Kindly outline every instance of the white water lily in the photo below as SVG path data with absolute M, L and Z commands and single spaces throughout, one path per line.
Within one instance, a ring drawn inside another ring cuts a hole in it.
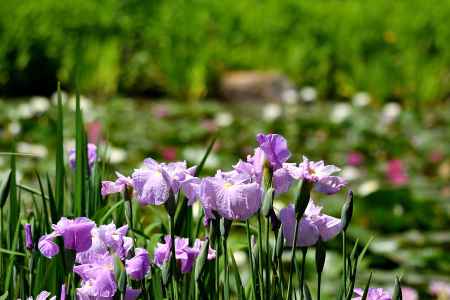
M 278 104 L 274 103 L 270 103 L 264 106 L 262 116 L 263 114 L 263 119 L 267 121 L 272 121 L 280 117 L 282 113 L 282 107 Z
M 366 92 L 359 92 L 355 94 L 352 99 L 352 104 L 356 107 L 363 107 L 368 105 L 371 101 L 371 95 Z
M 352 108 L 350 104 L 346 103 L 338 103 L 336 104 L 335 104 L 331 112 L 330 117 L 331 121 L 334 123 L 338 124 L 343 122 L 349 118 L 352 113 Z

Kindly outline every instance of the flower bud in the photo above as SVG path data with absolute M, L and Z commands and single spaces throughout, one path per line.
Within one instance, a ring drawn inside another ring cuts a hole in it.
M 174 193 L 171 190 L 168 199 L 164 204 L 168 214 L 169 214 L 170 217 L 174 217 L 176 212 L 176 202 Z
M 118 289 L 120 292 L 124 292 L 125 291 L 126 283 L 126 273 L 125 268 L 122 262 L 118 256 L 116 255 L 114 255 L 114 271 Z
M 27 223 L 28 224 L 24 224 L 25 242 L 25 246 L 28 250 L 32 250 L 34 248 L 33 246 L 32 233 L 31 229 L 31 225 Z
M 317 274 L 322 273 L 323 270 L 326 257 L 326 248 L 324 243 L 320 238 L 316 245 L 315 259 L 316 267 Z
M 202 246 L 199 257 L 197 259 L 195 266 L 195 280 L 198 281 L 199 281 L 203 273 L 206 261 L 208 256 L 209 248 L 209 239 L 206 239 Z
M 402 300 L 402 291 L 400 281 L 398 277 L 396 277 L 394 290 L 392 296 L 392 300 Z
M 221 218 L 220 221 L 220 232 L 221 236 L 225 238 L 225 239 L 228 238 L 229 233 L 231 228 L 232 221 L 224 218 Z
M 283 231 L 281 227 L 281 225 L 278 231 L 278 233 L 275 247 L 275 251 L 273 253 L 273 260 L 274 262 L 279 261 L 281 261 L 282 254 L 283 252 L 284 242 Z
M 313 186 L 312 182 L 307 180 L 303 180 L 301 186 L 299 193 L 298 193 L 295 205 L 295 212 L 296 218 L 297 220 L 301 219 L 305 211 L 310 199 L 310 193 Z
M 353 192 L 350 190 L 348 194 L 347 199 L 342 208 L 341 212 L 342 230 L 345 231 L 349 225 L 350 224 L 353 212 Z
M 266 217 L 268 217 L 273 206 L 274 189 L 271 186 L 265 193 L 264 198 L 261 209 L 261 213 Z

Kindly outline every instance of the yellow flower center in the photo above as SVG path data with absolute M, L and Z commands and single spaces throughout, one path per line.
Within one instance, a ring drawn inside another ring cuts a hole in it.
M 232 187 L 232 184 L 228 182 L 227 182 L 225 183 L 224 184 L 224 188 L 228 188 Z

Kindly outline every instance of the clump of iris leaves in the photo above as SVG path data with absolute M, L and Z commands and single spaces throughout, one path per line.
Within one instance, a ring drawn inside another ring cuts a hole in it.
M 149 274 L 138 284 L 127 277 L 123 261 L 115 259 L 114 272 L 117 283 L 116 299 L 124 299 L 127 287 L 137 287 L 141 289 L 139 299 L 320 299 L 321 279 L 327 252 L 326 242 L 320 241 L 315 245 L 315 260 L 316 282 L 306 282 L 304 278 L 307 247 L 299 248 L 286 246 L 281 230 L 271 230 L 271 220 L 269 214 L 275 197 L 270 180 L 265 179 L 262 206 L 256 215 L 245 221 L 235 221 L 232 227 L 229 221 L 221 218 L 212 221 L 209 227 L 204 227 L 202 219 L 194 218 L 192 207 L 187 205 L 186 196 L 170 197 L 168 208 L 167 223 L 158 224 L 162 233 L 194 239 L 207 237 L 197 258 L 192 272 L 182 274 L 176 266 L 175 254 L 163 268 L 152 267 Z M 53 179 L 47 174 L 35 174 L 38 186 L 32 187 L 19 184 L 16 180 L 16 160 L 21 159 L 23 154 L 14 152 L 14 144 L 11 152 L 2 154 L 10 157 L 10 170 L 0 183 L 0 299 L 12 299 L 34 297 L 45 290 L 54 295 L 61 295 L 61 287 L 64 286 L 65 294 L 60 298 L 75 299 L 81 279 L 73 273 L 74 257 L 69 251 L 62 250 L 52 259 L 45 258 L 34 246 L 31 250 L 26 247 L 26 237 L 22 227 L 25 223 L 32 223 L 32 237 L 39 237 L 50 231 L 52 224 L 56 224 L 61 217 L 73 218 L 83 216 L 93 220 L 99 225 L 114 222 L 119 226 L 127 224 L 135 243 L 145 248 L 150 244 L 151 238 L 145 231 L 137 213 L 139 209 L 126 193 L 120 194 L 112 205 L 102 200 L 101 184 L 105 166 L 98 160 L 90 172 L 88 164 L 86 134 L 84 127 L 79 95 L 76 96 L 75 126 L 76 148 L 76 168 L 71 174 L 67 173 L 64 159 L 63 126 L 63 109 L 61 95 L 58 87 L 55 174 Z M 336 291 L 336 300 L 352 299 L 357 276 L 358 266 L 363 258 L 368 246 L 349 245 L 346 239 L 346 232 L 351 220 L 353 209 L 353 197 L 350 191 L 341 213 L 342 229 L 342 280 Z M 237 226 L 246 228 L 246 248 L 251 273 L 245 282 L 233 256 L 233 251 L 226 242 L 230 231 Z M 296 222 L 300 220 L 304 213 L 310 197 L 310 186 L 304 182 L 299 185 L 296 198 L 291 201 L 295 203 Z M 196 175 L 200 174 L 214 143 L 213 138 L 196 170 Z M 391 299 L 401 299 L 400 280 L 396 277 L 393 281 L 394 291 Z M 30 194 L 33 201 L 32 211 L 25 209 L 22 199 L 24 193 Z M 216 259 L 208 260 L 208 246 L 216 249 Z M 370 275 L 361 299 L 367 299 L 371 279 Z M 285 250 L 290 257 L 288 264 L 282 263 L 282 255 Z M 309 286 L 315 284 L 315 296 L 311 292 Z M 61 246 L 63 242 L 60 237 L 57 242 Z M 252 242 L 252 235 L 258 242 Z

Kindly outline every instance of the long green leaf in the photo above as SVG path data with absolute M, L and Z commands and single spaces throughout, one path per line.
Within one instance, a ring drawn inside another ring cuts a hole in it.
M 6 276 L 5 283 L 5 287 L 7 290 L 10 286 L 11 281 L 11 277 L 13 273 L 13 271 L 15 260 L 15 254 L 10 254 Z M 18 242 L 19 236 L 18 231 L 19 233 L 19 222 L 17 222 L 14 231 L 12 232 L 13 236 L 11 243 L 10 249 L 16 249 Z M 10 250 L 13 251 L 15 250 Z
M 11 155 L 11 180 L 10 184 L 9 207 L 9 241 L 8 245 L 10 249 L 11 248 L 14 237 L 15 228 L 19 221 L 19 205 L 17 197 L 16 180 L 16 157 Z
M 203 157 L 202 158 L 196 169 L 195 176 L 199 176 L 210 154 L 217 139 L 217 135 L 213 136 Z
M 3 208 L 9 195 L 11 183 L 11 170 L 9 170 L 6 176 L 2 182 L 0 189 L 0 207 Z
M 51 215 L 52 223 L 56 224 L 57 223 L 60 216 L 58 215 L 57 210 L 56 203 L 54 197 L 53 190 L 52 188 L 50 179 L 48 174 L 47 173 L 47 178 L 48 196 Z
M 229 251 L 231 260 L 231 269 L 234 276 L 236 286 L 239 300 L 244 300 L 246 299 L 245 295 L 245 291 L 243 285 L 239 272 L 238 266 L 237 265 L 232 251 Z
M 63 108 L 61 92 L 60 86 L 60 82 L 58 82 L 57 91 L 57 115 L 56 138 L 56 152 L 55 169 L 56 176 L 55 187 L 56 207 L 59 215 L 64 215 L 64 185 L 65 179 L 64 151 L 63 128 Z
M 85 135 L 83 122 L 82 113 L 80 105 L 80 97 L 79 92 L 77 87 L 76 98 L 75 125 L 75 132 L 76 144 L 75 155 L 76 159 L 75 168 L 75 179 L 74 204 L 74 208 L 73 212 L 75 216 L 81 216 L 85 211 L 84 209 L 86 204 L 85 193 L 86 192 L 85 187 L 86 172 L 87 166 L 86 155 L 87 149 L 85 141 Z
M 35 173 L 38 180 L 39 185 L 41 193 L 40 191 L 40 193 L 42 201 L 44 214 L 45 218 L 45 227 L 46 231 L 50 229 L 51 225 L 51 221 L 52 221 L 49 217 L 47 202 L 49 198 L 46 198 L 44 189 L 41 178 L 38 172 L 36 171 Z
M 366 300 L 368 295 L 368 292 L 369 290 L 372 277 L 372 272 L 371 272 L 368 280 L 365 287 L 364 292 L 362 296 L 361 300 Z
M 0 252 L 3 253 L 11 255 L 22 256 L 24 256 L 25 258 L 26 254 L 25 253 L 14 251 L 6 249 L 0 248 Z
M 124 204 L 124 202 L 126 201 L 122 200 L 111 206 L 111 207 L 102 217 L 99 221 L 99 225 L 104 223 L 109 216 L 120 206 Z

